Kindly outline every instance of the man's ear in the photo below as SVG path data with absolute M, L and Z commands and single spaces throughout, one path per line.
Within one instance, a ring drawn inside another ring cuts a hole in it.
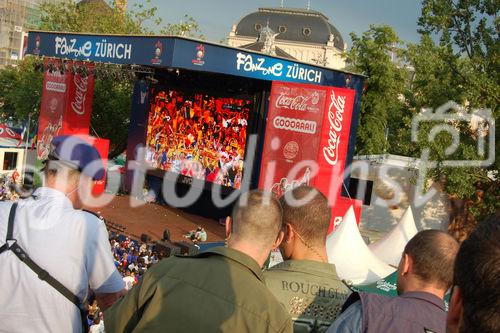
M 283 241 L 286 243 L 288 243 L 292 242 L 295 236 L 295 234 L 294 230 L 290 224 L 288 223 L 286 223 L 284 227 L 284 237 Z
M 225 226 L 226 238 L 229 238 L 231 236 L 232 224 L 233 223 L 232 218 L 227 218 L 225 222 Z
M 458 333 L 460 328 L 460 324 L 462 320 L 463 310 L 463 302 L 461 294 L 459 287 L 455 286 L 452 293 L 450 301 L 449 306 L 446 323 L 447 328 L 446 333 Z
M 402 260 L 401 275 L 405 275 L 409 273 L 409 272 L 413 270 L 413 259 L 408 254 L 404 253 L 403 256 Z
M 276 239 L 273 244 L 273 250 L 277 249 L 280 245 L 284 238 L 284 232 L 281 228 L 278 234 Z

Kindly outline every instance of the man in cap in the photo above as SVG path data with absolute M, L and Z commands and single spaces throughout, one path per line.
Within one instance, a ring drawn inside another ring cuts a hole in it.
M 362 292 L 358 294 L 353 294 L 358 300 L 351 299 L 347 301 L 352 304 L 342 313 L 328 330 L 328 332 L 397 332 L 420 333 L 445 333 L 446 319 L 446 313 L 444 303 L 444 296 L 452 282 L 454 261 L 458 248 L 458 244 L 454 238 L 445 232 L 436 230 L 427 230 L 417 233 L 405 246 L 398 268 L 397 283 L 397 292 L 399 296 L 393 298 L 381 295 Z
M 449 311 L 447 317 L 447 332 L 451 333 L 466 332 L 472 332 L 491 333 L 500 332 L 500 213 L 497 214 L 480 223 L 477 228 L 461 245 L 456 258 L 454 272 L 454 285 L 452 292 Z
M 331 217 L 331 209 L 325 196 L 313 187 L 303 185 L 285 193 L 281 200 L 283 211 L 283 217 L 284 239 L 280 247 L 284 261 L 265 272 L 266 284 L 272 292 L 286 308 L 294 321 L 294 332 L 314 332 L 324 330 L 334 321 L 350 291 L 337 275 L 334 265 L 328 263 L 326 249 L 326 239 Z
M 79 192 L 90 192 L 94 181 L 104 178 L 103 164 L 96 149 L 78 137 L 72 136 L 60 136 L 53 139 L 50 153 L 44 167 L 44 186 L 36 190 L 31 197 L 14 204 L 5 202 L 0 204 L 0 258 L 3 270 L 0 274 L 0 330 L 7 332 L 79 332 L 83 331 L 81 304 L 87 299 L 89 288 L 94 292 L 101 308 L 106 308 L 120 296 L 124 287 L 124 283 L 113 262 L 106 228 L 103 221 L 91 214 L 81 210 L 82 202 Z
M 242 195 L 236 204 L 233 213 L 233 222 L 226 224 L 227 248 L 218 247 L 193 257 L 171 257 L 160 262 L 151 268 L 131 291 L 104 314 L 105 325 L 107 333 L 143 332 L 292 332 L 291 318 L 265 286 L 261 269 L 272 248 L 277 246 L 281 240 L 279 235 L 282 218 L 281 208 L 276 198 L 260 191 L 252 191 Z

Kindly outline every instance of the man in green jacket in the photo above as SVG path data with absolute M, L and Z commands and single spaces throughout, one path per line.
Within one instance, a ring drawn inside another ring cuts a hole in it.
M 282 306 L 265 286 L 261 269 L 272 248 L 278 246 L 282 236 L 280 229 L 282 221 L 282 211 L 278 200 L 268 194 L 258 191 L 252 191 L 241 196 L 233 212 L 233 222 L 226 225 L 226 232 L 228 236 L 228 248 L 220 247 L 193 257 L 172 257 L 159 263 L 147 272 L 142 279 L 125 297 L 106 312 L 104 319 L 107 332 L 292 332 L 292 322 L 290 317 Z
M 350 294 L 349 290 L 336 274 L 335 266 L 328 263 L 326 249 L 326 238 L 331 216 L 331 209 L 325 196 L 315 188 L 307 186 L 300 186 L 286 193 L 281 199 L 283 210 L 283 220 L 285 232 L 284 239 L 280 246 L 284 261 L 264 273 L 266 283 L 269 288 L 278 299 L 287 309 L 294 321 L 294 332 L 320 332 L 325 331 L 338 315 L 344 302 Z

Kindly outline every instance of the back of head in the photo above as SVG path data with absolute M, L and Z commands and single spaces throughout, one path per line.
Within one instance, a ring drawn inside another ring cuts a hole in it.
M 423 283 L 432 285 L 443 290 L 447 290 L 451 286 L 453 277 L 453 268 L 455 259 L 459 246 L 456 240 L 450 235 L 445 232 L 437 230 L 426 230 L 418 233 L 408 242 L 403 252 L 409 255 L 413 261 L 413 272 Z
M 292 225 L 296 232 L 306 241 L 311 244 L 324 244 L 326 239 L 331 217 L 331 208 L 329 207 L 328 200 L 320 191 L 313 187 L 302 185 L 286 193 L 281 199 L 283 210 L 283 221 Z
M 281 227 L 282 221 L 282 210 L 279 202 L 274 195 L 258 190 L 253 190 L 241 195 L 233 210 L 233 218 L 231 236 L 231 240 L 236 241 L 250 242 L 259 246 L 269 247 L 275 241 Z
M 461 332 L 473 331 L 486 333 L 491 332 L 500 332 L 500 213 L 479 224 L 476 230 L 463 242 L 457 255 L 454 274 L 454 284 L 460 288 L 463 310 Z

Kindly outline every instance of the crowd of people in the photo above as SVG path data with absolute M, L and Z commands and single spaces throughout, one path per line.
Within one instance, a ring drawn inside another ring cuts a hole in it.
M 104 222 L 96 216 L 81 210 L 82 204 L 76 190 L 80 187 L 90 188 L 95 180 L 103 179 L 105 173 L 87 174 L 87 166 L 101 160 L 95 148 L 82 141 L 76 146 L 77 153 L 65 157 L 60 150 L 68 137 L 55 137 L 48 159 L 53 162 L 44 164 L 45 186 L 36 190 L 32 196 L 14 203 L 0 202 L 0 238 L 5 239 L 0 248 L 2 264 L 0 303 L 0 330 L 7 332 L 134 332 L 274 332 L 472 332 L 493 333 L 500 332 L 500 215 L 496 215 L 480 223 L 470 237 L 460 244 L 446 232 L 435 230 L 420 231 L 406 244 L 397 269 L 397 298 L 353 291 L 338 277 L 334 265 L 327 263 L 326 240 L 331 214 L 327 198 L 315 188 L 303 185 L 288 191 L 279 199 L 270 193 L 254 190 L 242 194 L 235 204 L 231 219 L 225 220 L 226 246 L 216 247 L 195 255 L 163 257 L 151 246 L 118 236 L 109 237 Z M 268 269 L 264 268 L 271 251 L 279 248 L 284 261 Z M 444 306 L 444 294 L 452 288 L 448 313 Z M 350 253 L 334 253 L 341 257 Z
M 249 113 L 251 108 L 251 100 L 235 98 L 221 98 L 200 94 L 194 94 L 189 95 L 175 90 L 159 90 L 151 104 L 148 126 L 146 161 L 156 168 L 239 189 L 241 183 Z

